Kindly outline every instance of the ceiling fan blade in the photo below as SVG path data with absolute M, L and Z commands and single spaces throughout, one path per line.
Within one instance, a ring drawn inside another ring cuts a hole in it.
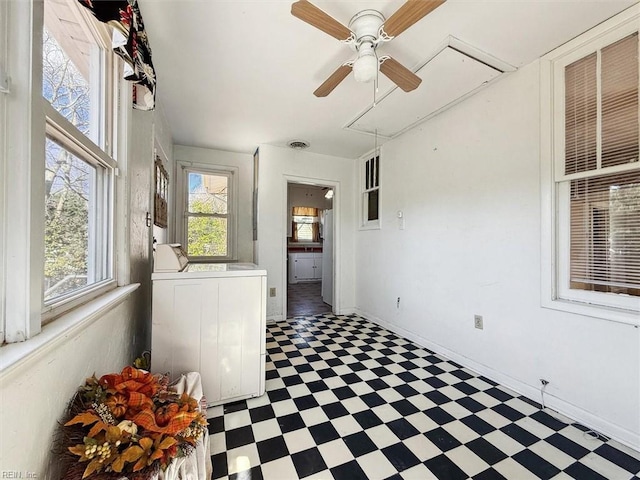
M 416 75 L 393 58 L 388 58 L 382 62 L 380 66 L 380 71 L 385 75 L 399 87 L 406 92 L 416 89 L 421 83 L 422 79 Z
M 334 37 L 339 40 L 347 40 L 352 34 L 351 30 L 317 7 L 306 0 L 300 0 L 292 4 L 291 11 L 292 15 Z
M 445 0 L 407 0 L 398 10 L 387 19 L 383 26 L 384 31 L 391 37 L 397 36 L 439 6 L 445 2 Z
M 317 97 L 325 97 L 335 89 L 337 85 L 345 79 L 351 71 L 352 66 L 346 65 L 341 65 L 323 84 L 314 91 L 314 95 Z

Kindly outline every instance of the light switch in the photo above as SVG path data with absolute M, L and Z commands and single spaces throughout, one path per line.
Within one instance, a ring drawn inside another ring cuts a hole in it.
M 399 210 L 397 211 L 398 227 L 400 230 L 404 230 L 405 228 L 405 220 L 403 211 Z

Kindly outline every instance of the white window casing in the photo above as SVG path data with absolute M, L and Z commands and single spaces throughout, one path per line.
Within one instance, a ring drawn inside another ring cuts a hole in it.
M 121 221 L 115 226 L 116 218 L 126 217 L 126 200 L 119 203 L 117 216 L 114 209 L 116 195 L 120 196 L 127 189 L 124 180 L 116 182 L 117 170 L 126 167 L 129 95 L 120 93 L 116 74 L 121 68 L 120 61 L 114 58 L 107 29 L 80 8 L 75 0 L 69 0 L 68 7 L 85 33 L 96 42 L 99 53 L 89 66 L 92 78 L 99 78 L 99 88 L 91 92 L 92 101 L 102 106 L 100 112 L 91 114 L 92 132 L 87 138 L 43 98 L 43 30 L 45 22 L 45 1 L 22 1 L 0 2 L 0 87 L 5 73 L 10 80 L 7 88 L 0 88 L 0 274 L 0 312 L 2 316 L 0 339 L 9 343 L 24 341 L 39 333 L 45 323 L 95 298 L 116 287 L 115 258 L 125 256 L 124 242 L 115 240 L 125 238 L 126 223 Z M 87 247 L 88 256 L 93 259 L 88 274 L 101 280 L 45 304 L 43 298 L 45 251 L 45 143 L 51 141 L 85 163 L 97 172 L 91 184 L 97 195 L 87 203 L 90 214 L 91 246 Z M 118 272 L 127 270 L 118 266 Z M 69 49 L 76 53 L 73 44 Z M 118 166 L 116 158 L 122 161 Z
M 637 150 L 638 134 L 638 96 L 619 98 L 618 93 L 627 89 L 612 87 L 612 81 L 637 82 L 638 72 L 624 71 L 629 62 L 620 62 L 623 54 L 633 58 L 638 46 L 638 30 L 640 23 L 640 5 L 635 5 L 541 58 L 541 175 L 542 255 L 541 304 L 546 307 L 624 323 L 640 325 L 640 298 L 637 294 L 640 265 L 638 233 L 640 226 L 637 201 L 632 198 L 638 188 L 640 164 L 636 154 L 624 154 L 629 145 Z M 623 243 L 616 243 L 616 232 L 623 232 Z M 616 61 L 623 67 L 614 69 L 609 68 Z M 570 85 L 572 90 L 565 93 L 565 85 Z M 565 72 L 573 75 L 565 80 Z M 564 140 L 571 134 L 571 143 Z
M 175 198 L 176 204 L 176 212 L 177 238 L 189 256 L 190 261 L 204 261 L 225 262 L 237 260 L 237 242 L 238 180 L 238 167 L 205 164 L 179 161 L 177 165 L 176 194 Z M 188 212 L 189 198 L 189 174 L 200 174 L 204 176 L 223 177 L 227 179 L 227 188 L 226 213 L 214 213 L 210 214 L 193 212 Z M 189 219 L 198 217 L 213 219 L 224 219 L 226 223 L 226 233 L 227 237 L 226 248 L 226 255 L 194 255 L 189 252 L 188 225 Z
M 57 185 L 56 191 L 62 200 L 52 197 L 54 213 L 59 207 L 55 203 L 60 201 L 63 210 L 67 209 L 68 199 L 76 198 L 65 215 L 73 215 L 73 208 L 86 208 L 86 231 L 86 239 L 78 236 L 63 239 L 78 242 L 72 252 L 63 249 L 62 254 L 71 257 L 62 267 L 57 266 L 56 252 L 62 247 L 61 240 L 45 237 L 45 261 L 51 270 L 45 274 L 45 289 L 43 294 L 42 319 L 47 321 L 116 287 L 114 218 L 115 198 L 115 172 L 117 165 L 114 156 L 117 89 L 114 55 L 110 47 L 109 30 L 76 2 L 57 2 L 44 0 L 46 40 L 43 50 L 44 85 L 42 90 L 47 139 L 46 153 L 54 156 L 47 160 L 50 178 L 49 184 Z M 64 65 L 63 75 L 57 71 Z
M 4 247 L 6 231 L 3 218 L 6 219 L 5 202 L 5 183 L 7 175 L 6 170 L 5 130 L 6 122 L 6 98 L 10 91 L 7 70 L 7 30 L 8 2 L 0 2 L 0 252 L 7 252 Z M 4 291 L 5 279 L 3 273 L 4 271 L 5 257 L 4 253 L 0 253 L 0 344 L 4 343 L 5 333 L 5 298 Z
M 367 155 L 361 159 L 361 167 L 358 176 L 360 180 L 360 191 L 361 215 L 360 230 L 378 229 L 381 227 L 380 216 L 380 153 L 376 150 L 374 153 Z
M 10 93 L 6 95 L 6 122 L 5 132 L 6 172 L 11 174 L 4 177 L 5 199 L 3 222 L 5 244 L 3 249 L 4 263 L 5 327 L 5 341 L 10 342 L 23 341 L 39 333 L 41 328 L 40 311 L 41 307 L 44 253 L 44 181 L 44 153 L 45 123 L 42 114 L 42 73 L 41 60 L 43 17 L 42 2 L 14 1 L 9 4 L 6 33 L 7 45 L 7 72 L 11 80 Z

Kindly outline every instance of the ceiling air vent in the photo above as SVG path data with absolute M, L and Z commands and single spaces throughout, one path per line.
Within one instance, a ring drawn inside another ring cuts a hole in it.
M 311 145 L 308 142 L 300 140 L 293 140 L 287 143 L 290 148 L 298 150 L 302 150 L 307 148 Z

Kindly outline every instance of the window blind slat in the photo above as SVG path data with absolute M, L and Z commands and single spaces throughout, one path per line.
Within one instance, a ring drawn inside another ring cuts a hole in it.
M 640 289 L 640 171 L 633 171 L 571 181 L 570 264 L 570 281 L 574 284 L 583 284 L 587 286 L 582 288 L 626 293 L 628 289 L 635 290 Z
M 597 54 L 594 53 L 567 66 L 565 70 L 565 175 L 595 169 L 597 165 Z
M 639 135 L 638 112 L 638 34 L 636 33 L 602 49 L 602 167 L 624 164 L 638 160 L 638 139 Z

